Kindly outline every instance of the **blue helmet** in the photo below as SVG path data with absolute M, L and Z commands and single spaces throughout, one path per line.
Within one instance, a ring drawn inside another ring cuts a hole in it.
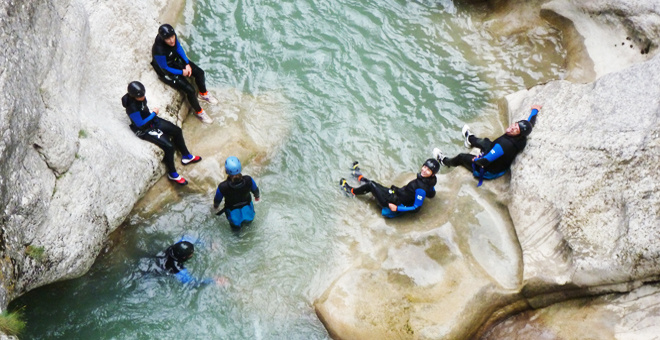
M 225 164 L 225 170 L 228 175 L 235 175 L 240 174 L 242 169 L 241 164 L 238 158 L 234 156 L 231 156 L 226 159 Z

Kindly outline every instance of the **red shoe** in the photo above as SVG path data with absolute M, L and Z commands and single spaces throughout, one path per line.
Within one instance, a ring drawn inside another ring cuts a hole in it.
M 203 159 L 199 156 L 197 156 L 193 155 L 193 157 L 189 159 L 187 158 L 183 158 L 181 159 L 181 163 L 184 165 L 193 164 L 191 163 L 196 163 L 202 160 Z
M 177 174 L 176 178 L 169 175 L 171 174 L 167 174 L 168 179 L 173 181 L 180 185 L 186 185 L 189 183 L 183 177 Z

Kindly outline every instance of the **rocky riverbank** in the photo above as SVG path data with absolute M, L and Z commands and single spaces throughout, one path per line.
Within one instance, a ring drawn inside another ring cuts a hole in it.
M 459 226 L 441 214 L 461 211 L 456 206 L 434 208 L 442 212 L 421 227 L 400 231 L 395 240 L 375 234 L 373 243 L 381 245 L 369 262 L 359 261 L 336 280 L 316 303 L 317 313 L 336 339 L 375 338 L 457 339 L 477 337 L 502 319 L 523 311 L 578 297 L 630 291 L 658 279 L 660 248 L 656 242 L 660 227 L 660 196 L 657 183 L 660 178 L 659 71 L 660 57 L 656 57 L 660 28 L 660 5 L 639 1 L 594 1 L 584 4 L 572 1 L 549 1 L 525 2 L 494 2 L 493 14 L 486 26 L 495 36 L 533 29 L 542 19 L 561 31 L 568 51 L 566 80 L 558 80 L 507 96 L 503 106 L 511 122 L 523 118 L 533 103 L 543 105 L 537 125 L 525 150 L 514 163 L 509 184 L 505 179 L 489 183 L 475 193 L 468 183 L 474 180 L 462 169 L 452 170 L 438 186 L 468 199 L 464 204 L 483 207 L 474 209 L 483 228 L 475 232 L 471 224 Z M 511 218 L 511 232 L 492 217 L 493 202 L 506 205 Z M 625 332 L 644 338 L 644 323 Z M 649 310 L 648 305 L 658 305 L 657 298 L 651 298 L 640 311 Z M 611 332 L 613 339 L 623 333 Z M 489 202 L 478 202 L 481 195 Z
M 127 83 L 139 79 L 147 86 L 150 106 L 161 106 L 161 114 L 180 124 L 188 112 L 178 112 L 182 101 L 157 80 L 149 65 L 151 45 L 160 22 L 173 20 L 175 13 L 180 13 L 182 2 L 160 0 L 136 2 L 38 1 L 11 0 L 0 3 L 2 55 L 0 86 L 0 158 L 0 199 L 1 205 L 0 260 L 0 309 L 4 309 L 9 301 L 27 291 L 46 284 L 82 275 L 89 269 L 108 235 L 122 222 L 138 200 L 163 173 L 160 152 L 155 146 L 137 141 L 127 126 L 128 122 L 120 102 Z

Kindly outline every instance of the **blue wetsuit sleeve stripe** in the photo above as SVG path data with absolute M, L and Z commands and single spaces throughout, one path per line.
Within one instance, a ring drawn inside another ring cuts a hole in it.
M 162 55 L 155 55 L 154 58 L 159 66 L 160 67 L 164 70 L 165 70 L 173 74 L 179 75 L 183 75 L 182 70 L 178 69 L 172 68 L 167 65 L 167 61 L 166 56 Z
M 530 115 L 527 120 L 534 126 L 535 124 L 536 118 L 537 112 L 538 114 L 538 109 L 532 109 Z
M 185 284 L 194 281 L 194 278 L 190 274 L 187 269 L 184 269 L 173 275 L 180 281 L 180 282 Z
M 424 200 L 426 196 L 426 192 L 422 189 L 417 189 L 415 192 L 415 200 L 413 204 L 413 206 L 407 207 L 409 206 L 399 205 L 397 208 L 398 211 L 403 212 L 412 211 L 417 209 L 422 206 Z
M 146 119 L 142 119 L 142 117 L 140 111 L 136 111 L 132 113 L 129 116 L 133 122 L 137 127 L 141 127 L 153 119 L 156 114 L 153 111 Z
M 489 162 L 493 162 L 504 154 L 503 150 L 500 144 L 498 143 L 492 148 L 484 158 L 488 160 Z
M 216 193 L 214 199 L 214 207 L 216 207 L 217 208 L 223 199 L 223 195 L 220 190 L 221 189 L 217 188 Z
M 176 41 L 176 49 L 179 55 L 182 57 L 186 64 L 189 64 L 189 59 L 188 59 L 186 54 L 178 39 Z

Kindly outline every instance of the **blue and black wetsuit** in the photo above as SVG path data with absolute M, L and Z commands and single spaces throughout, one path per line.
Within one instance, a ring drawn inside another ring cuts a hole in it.
M 462 153 L 452 158 L 444 158 L 443 163 L 448 166 L 457 166 L 461 165 L 471 171 L 475 177 L 482 179 L 492 179 L 500 177 L 506 173 L 517 155 L 525 148 L 527 141 L 527 137 L 521 135 L 513 137 L 505 134 L 497 138 L 494 142 L 486 138 L 481 138 L 471 135 L 468 140 L 470 144 L 477 147 L 481 150 L 481 154 L 473 161 L 474 155 L 465 153 Z M 527 120 L 534 126 L 538 111 L 537 109 L 533 109 Z
M 425 198 L 434 198 L 436 193 L 434 187 L 437 182 L 437 177 L 433 175 L 429 177 L 423 177 L 418 173 L 416 179 L 412 180 L 405 186 L 401 188 L 394 186 L 387 188 L 380 184 L 362 177 L 361 181 L 367 183 L 359 187 L 353 188 L 353 194 L 358 195 L 363 195 L 370 192 L 376 199 L 379 205 L 384 208 L 388 207 L 389 203 L 396 204 L 398 212 L 417 212 L 421 207 Z
M 158 267 L 165 273 L 172 274 L 179 282 L 193 286 L 207 285 L 208 284 L 214 283 L 214 280 L 209 278 L 203 279 L 198 279 L 192 276 L 189 271 L 185 268 L 184 263 L 175 259 L 172 255 L 171 248 L 174 246 L 170 246 L 164 251 L 157 253 L 156 258 Z
M 205 84 L 205 75 L 204 71 L 189 59 L 175 34 L 176 40 L 175 46 L 170 46 L 159 36 L 157 36 L 152 48 L 152 60 L 151 64 L 158 75 L 160 80 L 179 91 L 183 91 L 186 95 L 190 104 L 197 113 L 202 110 L 197 97 L 197 92 L 192 84 L 181 74 L 186 65 L 190 65 L 192 73 L 199 92 L 203 93 L 207 92 Z
M 174 156 L 175 148 L 179 150 L 183 156 L 190 154 L 186 146 L 183 136 L 181 128 L 165 120 L 159 118 L 155 113 L 150 111 L 147 105 L 147 100 L 139 101 L 127 94 L 122 97 L 122 104 L 131 120 L 131 129 L 140 138 L 157 145 L 164 151 L 164 156 L 163 161 L 167 168 L 168 173 L 176 173 L 176 169 L 174 165 Z
M 254 207 L 252 201 L 252 194 L 256 198 L 260 198 L 260 192 L 254 180 L 249 176 L 242 176 L 235 181 L 225 180 L 218 185 L 214 199 L 214 206 L 216 209 L 224 198 L 225 202 L 225 214 L 232 227 L 240 227 L 243 222 L 251 222 L 254 218 Z

